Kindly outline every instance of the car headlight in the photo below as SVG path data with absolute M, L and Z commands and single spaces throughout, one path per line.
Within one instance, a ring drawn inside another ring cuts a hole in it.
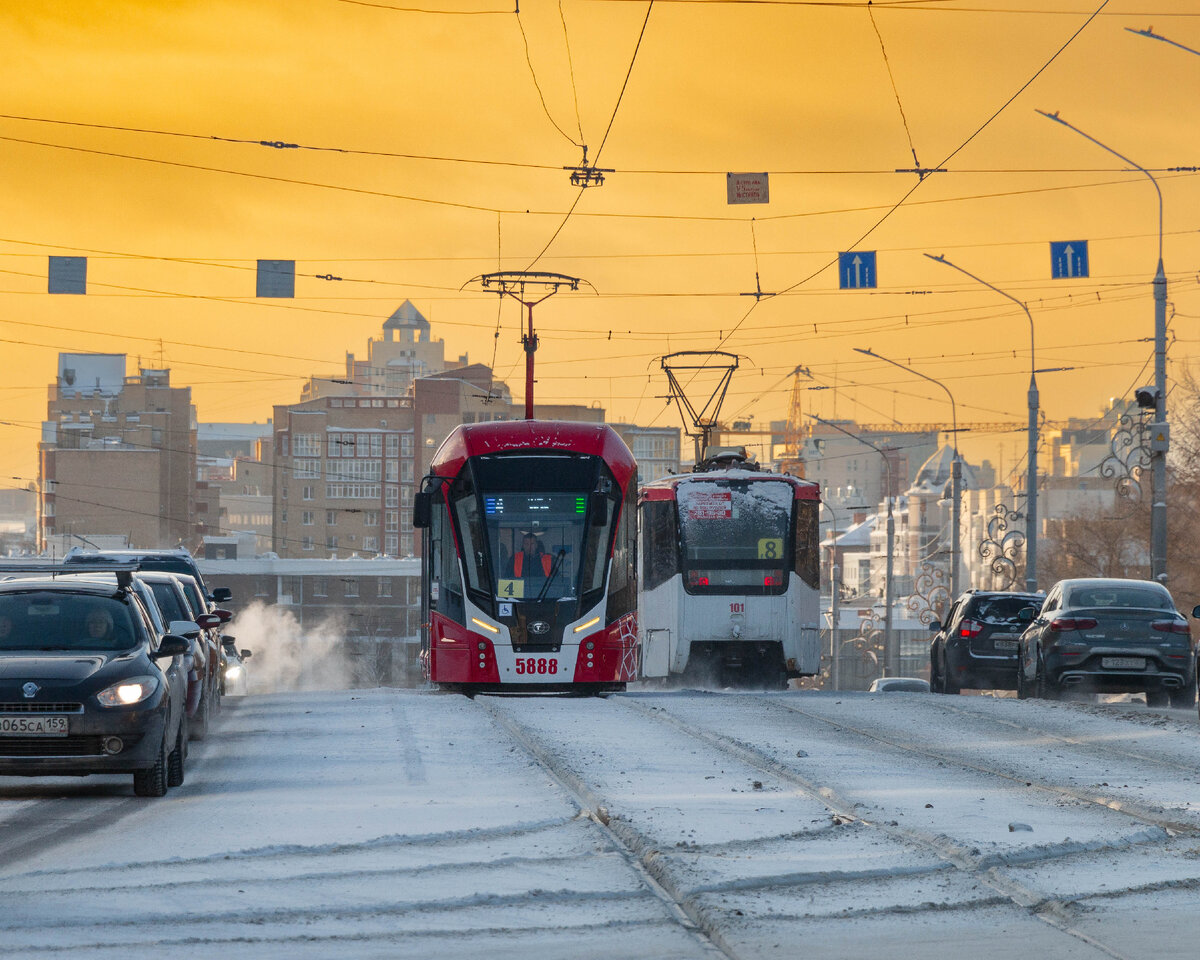
M 242 667 L 238 665 L 231 665 L 226 670 L 225 675 L 227 679 L 236 679 L 242 674 Z
M 142 702 L 154 694 L 158 688 L 160 682 L 157 678 L 150 676 L 128 678 L 101 691 L 96 695 L 98 701 L 102 706 L 111 707 L 129 706 Z

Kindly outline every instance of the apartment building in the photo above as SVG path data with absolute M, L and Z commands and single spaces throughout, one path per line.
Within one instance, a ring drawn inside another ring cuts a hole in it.
M 406 397 L 329 397 L 274 407 L 273 498 L 272 551 L 284 558 L 371 556 L 406 556 L 413 553 L 411 509 L 416 480 L 413 399 Z
M 97 537 L 122 538 L 131 546 L 152 548 L 191 544 L 195 540 L 195 417 L 190 388 L 171 387 L 169 370 L 140 368 L 136 375 L 126 377 L 126 354 L 76 354 L 60 353 L 56 380 L 49 388 L 48 411 L 39 445 L 37 541 L 39 551 L 64 550 Z

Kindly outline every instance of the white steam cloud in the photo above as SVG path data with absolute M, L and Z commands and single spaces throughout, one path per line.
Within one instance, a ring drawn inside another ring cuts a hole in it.
M 288 691 L 346 689 L 354 684 L 346 643 L 346 616 L 342 613 L 336 613 L 311 626 L 302 626 L 288 607 L 256 601 L 235 616 L 228 626 L 228 634 L 236 637 L 237 649 L 249 649 L 253 655 L 247 666 L 250 693 L 270 693 Z

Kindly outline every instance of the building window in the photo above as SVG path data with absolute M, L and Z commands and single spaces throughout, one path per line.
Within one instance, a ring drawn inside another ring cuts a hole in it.
M 336 550 L 338 547 L 338 537 L 334 535 L 326 536 L 326 550 Z
M 377 595 L 380 597 L 392 597 L 392 586 L 390 578 L 378 578 L 378 584 Z
M 390 556 L 395 556 L 398 552 L 398 535 L 390 534 L 385 536 L 385 553 Z
M 43 517 L 55 517 L 55 503 L 51 501 L 44 502 L 43 511 Z
M 385 513 L 385 532 L 390 533 L 398 532 L 399 526 L 399 511 L 395 510 L 387 510 Z
M 321 457 L 321 437 L 317 434 L 299 434 L 294 437 L 293 450 L 294 457 Z
M 412 458 L 413 454 L 413 444 L 414 442 L 412 433 L 406 433 L 401 435 L 400 439 L 401 449 L 401 455 L 406 458 Z
M 385 463 L 386 473 L 385 477 L 386 481 L 393 483 L 397 482 L 399 478 L 399 462 L 394 459 L 388 459 Z
M 409 534 L 404 534 L 401 538 L 403 546 L 403 556 L 411 556 L 413 553 L 413 536 L 410 532 Z
M 414 468 L 412 459 L 406 459 L 401 462 L 401 481 L 409 483 L 413 482 Z
M 379 549 L 379 538 L 376 536 L 364 536 L 362 539 L 362 551 L 370 553 L 377 553 Z
M 358 580 L 353 578 L 347 578 L 343 580 L 344 586 L 344 596 L 348 598 L 355 598 L 359 596 L 359 587 Z
M 314 538 L 310 536 L 303 537 L 301 542 L 303 551 L 312 551 L 314 548 Z
M 325 597 L 328 593 L 328 588 L 327 579 L 323 577 L 319 577 L 313 579 L 313 595 L 316 597 Z
M 385 489 L 385 506 L 390 507 L 394 507 L 399 506 L 399 488 L 395 485 L 387 485 Z
M 302 488 L 302 499 L 310 501 L 314 499 L 314 487 L 310 485 L 307 485 Z
M 335 525 L 337 522 L 337 511 L 333 510 L 326 510 L 326 525 Z
M 287 510 L 284 508 L 281 512 L 281 523 L 286 525 L 288 518 Z
M 375 459 L 380 459 L 383 455 L 383 435 L 378 433 L 369 435 L 370 439 L 370 456 Z
M 365 433 L 359 433 L 356 437 L 355 457 L 366 458 L 370 456 L 370 435 Z
M 363 522 L 365 527 L 377 527 L 379 524 L 379 511 L 375 510 L 366 510 L 363 514 Z
M 399 454 L 399 436 L 395 434 L 389 434 L 386 438 L 386 455 L 389 459 L 396 458 Z
M 319 479 L 322 474 L 322 461 L 318 458 L 296 458 L 293 462 L 292 477 L 298 479 Z
M 260 597 L 264 597 L 269 595 L 268 588 L 267 579 L 262 577 L 255 578 L 255 596 Z
M 315 519 L 314 511 L 306 511 L 308 510 L 302 512 L 301 525 L 314 525 Z

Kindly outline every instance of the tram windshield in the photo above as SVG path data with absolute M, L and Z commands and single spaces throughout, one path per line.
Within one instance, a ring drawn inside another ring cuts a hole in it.
M 468 569 L 469 587 L 491 595 L 499 602 L 555 601 L 578 598 L 604 586 L 614 507 L 618 496 L 616 484 L 606 477 L 599 458 L 579 455 L 524 456 L 479 457 L 473 464 L 474 490 L 456 500 L 455 507 L 461 536 Z M 594 499 L 591 494 L 598 489 L 609 496 Z M 603 510 L 603 517 L 593 518 L 588 511 Z
M 753 592 L 782 593 L 786 586 L 791 557 L 791 514 L 794 495 L 792 487 L 787 481 L 715 479 L 693 480 L 679 484 L 677 491 L 684 586 L 691 593 Z

